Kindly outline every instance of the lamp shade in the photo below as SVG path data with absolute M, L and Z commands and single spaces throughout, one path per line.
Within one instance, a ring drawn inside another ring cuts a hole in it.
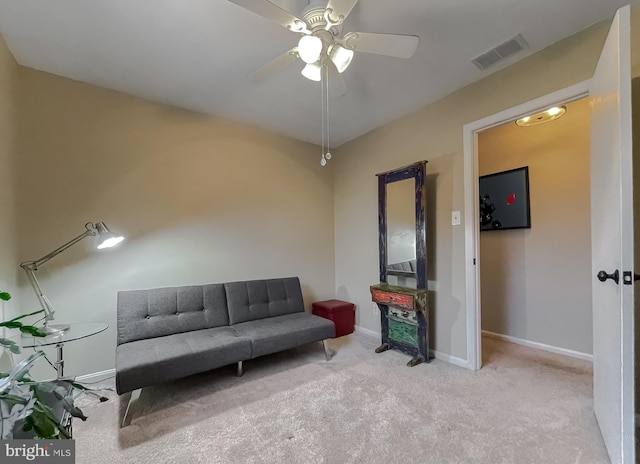
M 308 64 L 315 63 L 319 59 L 322 52 L 323 45 L 322 41 L 319 37 L 311 35 L 305 35 L 299 40 L 298 47 L 298 53 L 300 57 L 304 62 Z
M 354 51 L 343 47 L 336 44 L 331 47 L 331 49 L 329 53 L 329 57 L 336 67 L 339 73 L 344 72 L 352 61 L 354 55 Z
M 306 64 L 305 68 L 301 72 L 302 75 L 308 79 L 314 81 L 321 81 L 321 73 L 322 69 L 321 66 L 316 63 Z
M 99 222 L 95 224 L 95 228 L 97 232 L 98 238 L 98 243 L 97 248 L 102 249 L 112 247 L 124 240 L 124 237 L 118 234 L 111 232 L 105 224 L 104 222 Z

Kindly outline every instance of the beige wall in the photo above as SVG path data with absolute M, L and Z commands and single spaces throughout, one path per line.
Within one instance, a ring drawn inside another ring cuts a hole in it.
M 86 221 L 102 221 L 128 238 L 115 249 L 97 251 L 90 237 L 41 267 L 38 273 L 43 288 L 57 309 L 56 320 L 62 322 L 105 321 L 110 327 L 106 333 L 65 346 L 66 373 L 79 375 L 114 368 L 116 296 L 118 290 L 289 276 L 300 276 L 306 304 L 334 296 L 333 194 L 330 169 L 319 166 L 320 148 L 228 122 L 165 106 L 25 68 L 19 68 L 18 156 L 16 166 L 18 221 L 18 260 L 38 259 L 84 230 Z M 30 287 L 22 280 L 23 301 L 36 306 Z
M 462 130 L 464 125 L 591 77 L 610 22 L 605 21 L 562 41 L 416 112 L 376 130 L 336 150 L 334 189 L 336 253 L 336 285 L 338 297 L 352 301 L 357 305 L 357 324 L 366 329 L 380 331 L 379 317 L 373 314 L 368 286 L 377 282 L 377 201 L 375 173 L 392 169 L 423 159 L 428 160 L 427 169 L 428 207 L 427 218 L 429 278 L 431 282 L 431 324 L 433 349 L 466 360 L 466 304 L 464 224 L 451 227 L 451 211 L 460 210 L 464 219 L 463 143 Z
M 0 36 L 0 291 L 7 291 L 12 294 L 13 299 L 6 303 L 0 300 L 0 320 L 4 320 L 19 314 L 19 299 L 17 295 L 17 276 L 15 236 L 15 214 L 13 188 L 12 164 L 14 149 L 13 143 L 14 139 L 13 116 L 14 106 L 13 102 L 15 81 L 14 77 L 17 69 L 17 65 L 7 48 L 4 41 Z M 2 365 L 9 360 L 4 358 L 4 350 L 0 350 L 0 364 Z M 0 330 L 0 336 L 8 336 L 12 334 Z
M 12 292 L 15 282 L 16 269 L 13 263 L 15 255 L 14 230 L 14 207 L 12 165 L 14 146 L 13 112 L 14 108 L 13 100 L 17 65 L 2 38 L 0 36 L 0 290 Z
M 587 98 L 568 104 L 566 114 L 554 121 L 537 126 L 519 127 L 512 122 L 481 132 L 478 138 L 479 176 L 525 166 L 529 167 L 531 228 L 499 231 L 485 231 L 480 233 L 481 297 L 482 329 L 530 341 L 590 354 L 592 349 L 590 205 L 590 169 L 589 103 Z

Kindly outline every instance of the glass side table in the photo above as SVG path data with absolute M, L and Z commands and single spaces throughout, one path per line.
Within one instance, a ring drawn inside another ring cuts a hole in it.
M 96 322 L 89 322 L 85 323 L 78 323 L 70 324 L 70 328 L 62 332 L 44 337 L 20 336 L 12 339 L 22 348 L 35 348 L 56 345 L 57 357 L 54 367 L 57 374 L 56 379 L 62 379 L 64 375 L 64 363 L 63 350 L 64 344 L 74 341 L 92 336 L 104 331 L 108 328 L 108 324 Z

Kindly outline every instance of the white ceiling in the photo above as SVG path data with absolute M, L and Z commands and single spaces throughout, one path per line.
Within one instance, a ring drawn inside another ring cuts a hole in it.
M 224 0 L 0 0 L 0 32 L 17 61 L 22 65 L 161 102 L 245 123 L 305 141 L 320 144 L 321 120 L 320 85 L 299 75 L 304 63 L 299 61 L 263 82 L 252 82 L 245 75 L 296 45 L 299 35 Z M 347 94 L 330 102 L 331 146 L 338 146 L 396 118 L 419 108 L 613 14 L 626 0 L 360 0 L 344 23 L 344 31 L 392 33 L 418 35 L 421 39 L 416 53 L 410 60 L 357 52 L 351 65 L 343 74 L 348 90 Z M 531 47 L 482 72 L 471 63 L 471 59 L 520 33 Z M 307 0 L 272 0 L 275 4 L 297 15 L 307 6 Z

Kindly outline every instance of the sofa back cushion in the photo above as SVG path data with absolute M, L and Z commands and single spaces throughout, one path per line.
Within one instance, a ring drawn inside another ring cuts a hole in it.
M 118 292 L 117 305 L 117 341 L 118 345 L 132 341 L 151 338 L 184 332 L 229 325 L 229 321 L 223 284 L 208 284 L 210 285 L 187 286 L 138 290 L 122 291 Z
M 299 278 L 295 277 L 273 279 L 224 283 L 226 293 L 230 324 L 234 324 L 259 319 L 300 312 L 304 312 L 304 306 Z

